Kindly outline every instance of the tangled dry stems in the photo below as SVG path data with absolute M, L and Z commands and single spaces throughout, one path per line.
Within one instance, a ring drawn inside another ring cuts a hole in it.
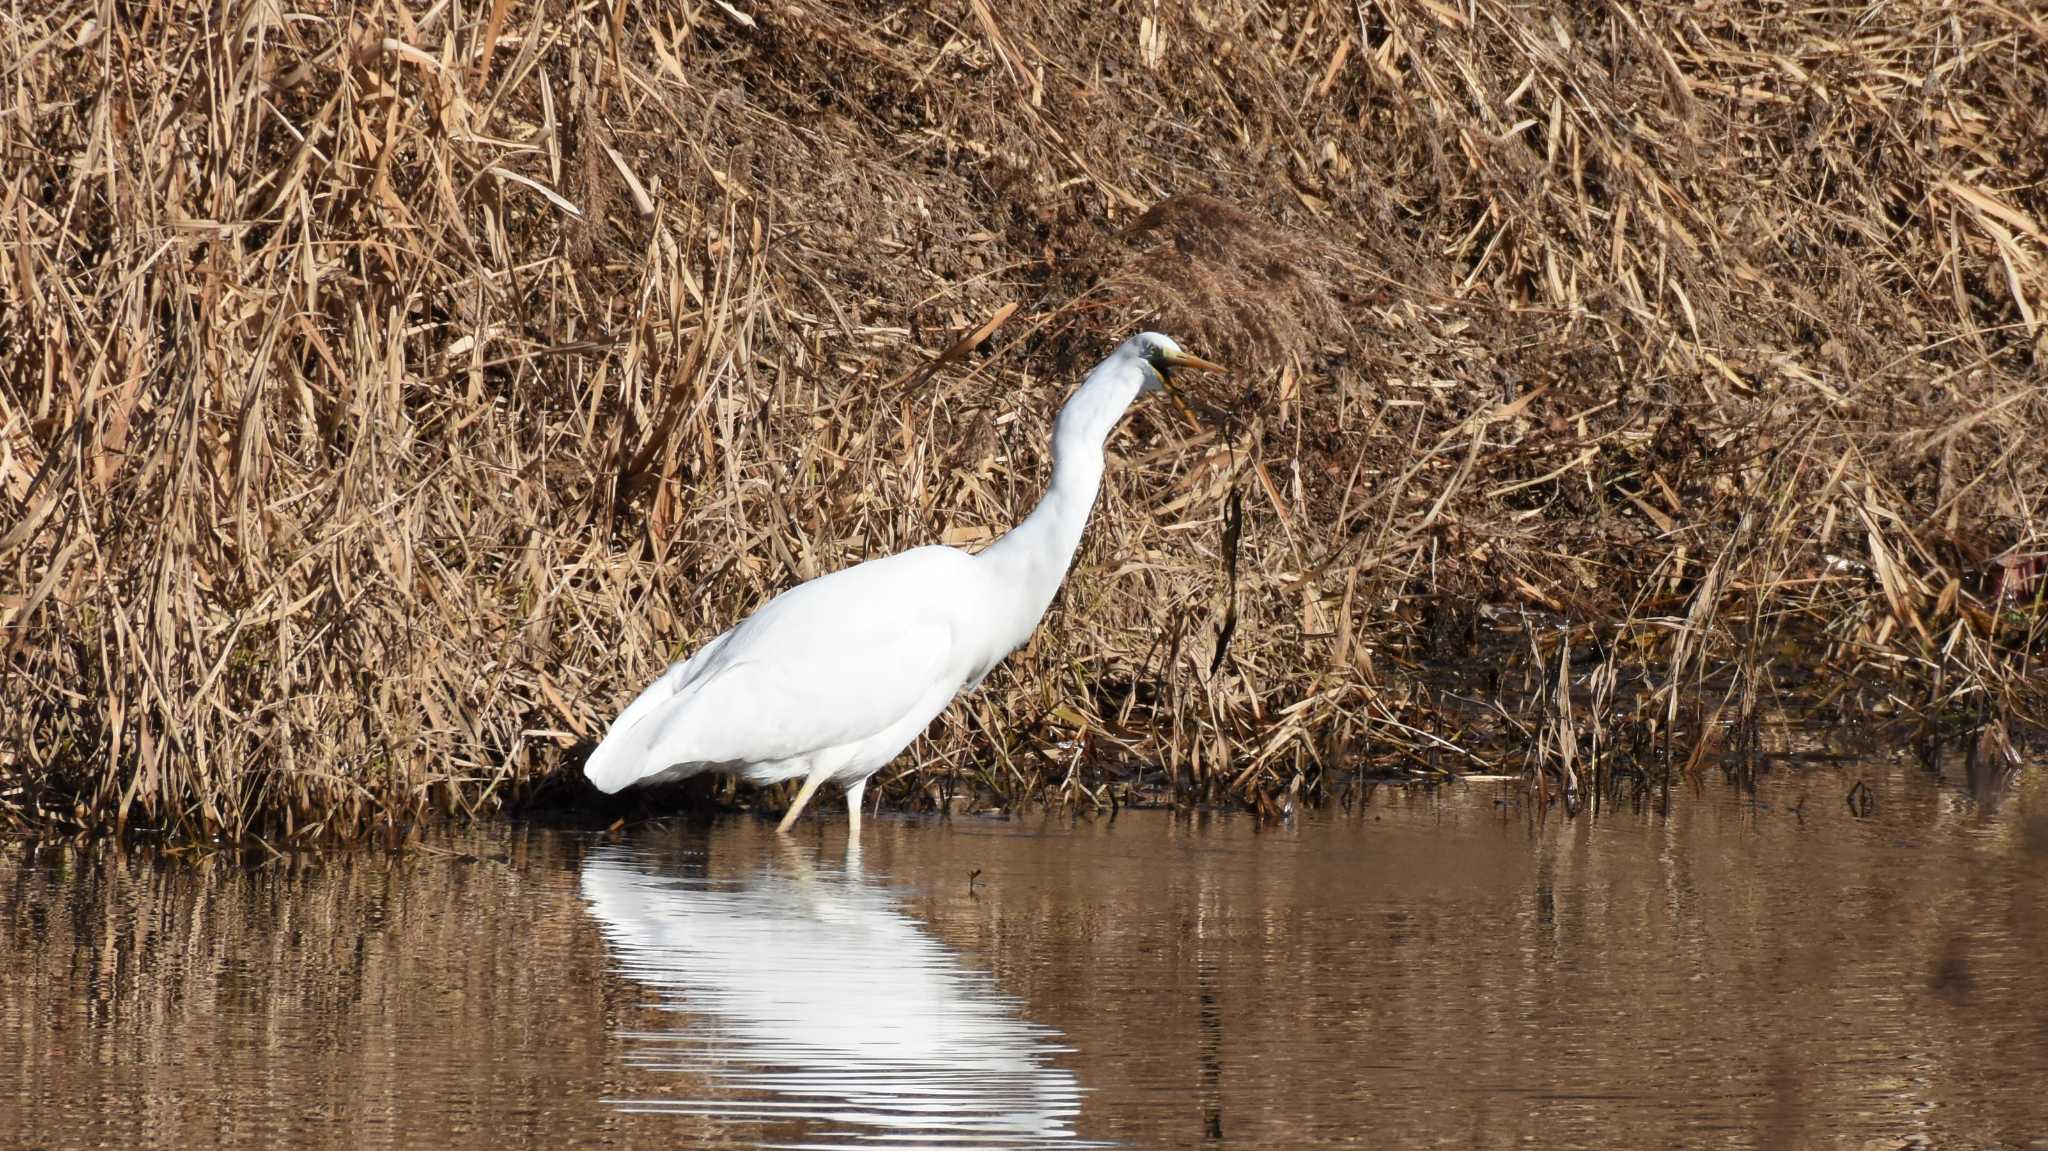
M 0 17 L 0 708 L 0 810 L 16 823 L 295 836 L 504 805 L 559 768 L 657 668 L 782 588 L 848 562 L 936 538 L 973 547 L 1018 518 L 1040 490 L 1049 418 L 1079 370 L 1141 322 L 1238 366 L 1182 414 L 1155 406 L 1132 420 L 1080 565 L 1042 635 L 887 777 L 899 801 L 954 788 L 1100 804 L 1129 791 L 1269 805 L 1284 791 L 1330 794 L 1352 770 L 1530 767 L 1547 787 L 1678 747 L 1681 764 L 1782 697 L 1847 720 L 1878 710 L 1999 725 L 2041 713 L 2048 256 L 2048 23 L 2021 6 L 1605 6 L 1406 1 L 1173 11 L 1126 3 L 902 6 L 743 0 L 677 6 L 66 3 Z

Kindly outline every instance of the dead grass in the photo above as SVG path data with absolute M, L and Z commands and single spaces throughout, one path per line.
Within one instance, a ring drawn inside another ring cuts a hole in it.
M 1349 771 L 1525 767 L 1570 798 L 1586 773 L 1674 771 L 1784 699 L 1846 722 L 1881 713 L 1981 725 L 2039 717 L 2042 700 L 2048 243 L 2048 25 L 2022 7 L 1611 7 L 1377 2 L 1159 12 L 1142 5 L 839 6 L 745 0 L 666 8 L 234 1 L 225 6 L 73 4 L 0 16 L 0 695 L 0 811 L 17 824 L 304 836 L 434 812 L 494 811 L 558 768 L 659 667 L 783 587 L 851 561 L 935 538 L 975 546 L 1017 519 L 1039 492 L 1049 420 L 1079 370 L 1142 321 L 1239 368 L 1202 397 L 1199 427 L 1162 405 L 1133 418 L 1079 567 L 1042 635 L 891 772 L 899 800 L 971 784 L 1002 798 L 1108 803 L 1129 794 L 1273 804 L 1334 793 Z

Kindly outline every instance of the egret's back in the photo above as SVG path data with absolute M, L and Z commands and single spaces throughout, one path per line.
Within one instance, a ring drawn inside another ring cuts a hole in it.
M 980 573 L 970 556 L 948 547 L 925 547 L 843 569 L 791 589 L 660 677 L 621 714 L 585 765 L 586 775 L 601 789 L 612 792 L 649 777 L 680 778 L 708 769 L 738 770 L 758 783 L 800 774 L 807 758 L 852 748 L 907 721 L 943 690 L 940 707 L 979 667 L 974 645 L 963 634 L 983 598 Z

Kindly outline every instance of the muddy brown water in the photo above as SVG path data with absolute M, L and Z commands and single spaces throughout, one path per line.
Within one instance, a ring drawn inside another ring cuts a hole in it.
M 428 840 L 403 852 L 354 848 L 267 860 L 182 859 L 116 846 L 0 845 L 0 1142 L 24 1148 L 1074 1147 L 2048 1147 L 2048 792 L 2034 768 L 1994 803 L 1906 764 L 1782 772 L 1751 793 L 1718 783 L 1673 798 L 1669 815 L 1625 803 L 1579 819 L 1542 818 L 1511 783 L 1376 789 L 1363 805 L 1264 827 L 1247 817 L 1130 810 L 1108 818 L 877 819 L 851 855 L 840 823 L 810 824 L 788 845 L 749 816 L 650 827 L 612 836 L 504 824 Z M 1857 779 L 1873 798 L 1859 813 L 1842 800 Z

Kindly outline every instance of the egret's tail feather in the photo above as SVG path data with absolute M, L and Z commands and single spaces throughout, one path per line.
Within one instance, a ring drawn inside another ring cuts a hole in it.
M 652 781 L 675 782 L 712 769 L 714 764 L 678 759 L 672 745 L 660 747 L 651 730 L 660 726 L 658 722 L 648 721 L 623 731 L 615 726 L 584 763 L 584 773 L 593 785 L 607 794 L 614 794 L 637 783 Z
M 603 793 L 614 794 L 637 781 L 647 772 L 644 757 L 632 754 L 627 747 L 627 734 L 615 725 L 586 761 L 583 768 L 586 778 Z
M 668 772 L 672 764 L 651 762 L 654 728 L 658 727 L 663 706 L 674 702 L 710 664 L 713 657 L 731 635 L 729 631 L 713 639 L 686 660 L 676 662 L 621 712 L 584 765 L 584 775 L 598 788 L 609 795 L 656 774 L 675 779 L 694 772 Z

